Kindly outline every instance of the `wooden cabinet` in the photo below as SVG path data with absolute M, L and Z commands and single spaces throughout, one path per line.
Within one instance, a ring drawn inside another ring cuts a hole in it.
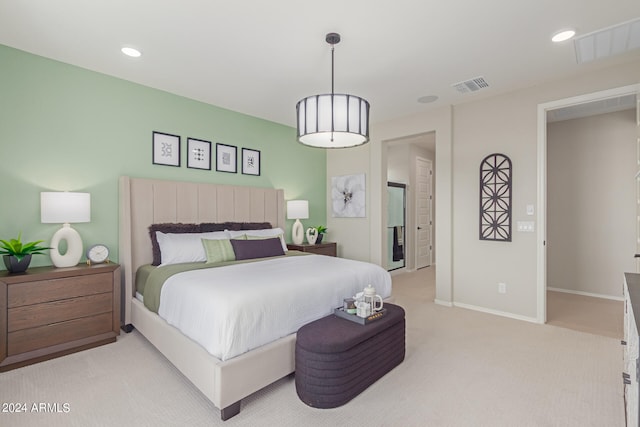
M 31 268 L 22 274 L 10 274 L 5 271 L 0 271 L 0 367 L 1 372 L 115 341 L 119 334 L 120 320 L 120 266 L 115 263 L 91 266 L 83 265 L 68 268 L 40 267 Z
M 624 300 L 624 356 L 623 374 L 625 403 L 627 426 L 632 427 L 637 427 L 639 424 L 639 404 L 640 392 L 639 388 L 640 378 L 640 349 L 638 320 L 640 320 L 640 274 L 630 273 L 625 273 Z
M 301 245 L 293 244 L 288 244 L 287 247 L 291 250 L 295 250 L 312 253 L 323 255 L 332 256 L 337 256 L 337 246 L 335 242 L 325 242 L 327 243 L 315 244 L 299 244 Z

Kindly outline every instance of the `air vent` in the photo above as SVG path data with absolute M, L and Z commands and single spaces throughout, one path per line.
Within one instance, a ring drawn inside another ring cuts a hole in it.
M 458 92 L 463 93 L 475 92 L 485 88 L 489 87 L 489 84 L 485 81 L 484 77 L 478 77 L 467 80 L 452 85 Z

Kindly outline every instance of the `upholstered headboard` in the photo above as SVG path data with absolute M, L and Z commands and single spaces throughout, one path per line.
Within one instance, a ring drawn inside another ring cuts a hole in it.
M 121 176 L 120 180 L 119 203 L 119 260 L 124 275 L 123 282 L 125 286 L 124 299 L 124 324 L 130 324 L 130 302 L 134 292 L 135 274 L 139 266 L 152 262 L 152 249 L 148 226 L 158 223 L 246 222 L 269 222 L 274 227 L 285 229 L 284 191 L 280 189 L 160 180 Z

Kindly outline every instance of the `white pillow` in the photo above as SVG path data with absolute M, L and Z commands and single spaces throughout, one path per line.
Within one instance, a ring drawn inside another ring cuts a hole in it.
M 164 233 L 157 231 L 156 236 L 160 250 L 161 256 L 161 262 L 160 266 L 182 263 L 195 262 L 206 262 L 206 254 L 201 239 L 219 240 L 220 239 L 229 239 L 229 235 L 226 231 L 221 231 L 201 233 Z
M 280 238 L 283 249 L 286 253 L 288 250 L 284 236 L 284 231 L 280 228 L 274 228 L 270 229 L 248 230 L 225 230 L 231 237 L 229 238 L 236 238 L 241 236 L 245 234 L 249 240 L 253 237 L 266 238 L 276 237 Z

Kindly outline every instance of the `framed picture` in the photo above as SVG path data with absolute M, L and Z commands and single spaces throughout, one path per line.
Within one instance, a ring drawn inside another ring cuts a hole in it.
M 248 149 L 242 148 L 242 172 L 243 174 L 260 176 L 260 151 L 258 150 Z
M 332 217 L 365 217 L 366 213 L 365 194 L 366 196 L 365 174 L 357 174 L 355 175 L 349 175 L 332 177 L 331 191 L 332 213 Z
M 172 166 L 179 167 L 181 163 L 180 154 L 180 136 L 153 131 L 152 140 L 152 160 L 153 164 Z
M 197 169 L 211 170 L 211 142 L 192 138 L 187 138 L 187 167 Z
M 237 173 L 237 147 L 219 143 L 216 143 L 216 171 L 233 173 Z

